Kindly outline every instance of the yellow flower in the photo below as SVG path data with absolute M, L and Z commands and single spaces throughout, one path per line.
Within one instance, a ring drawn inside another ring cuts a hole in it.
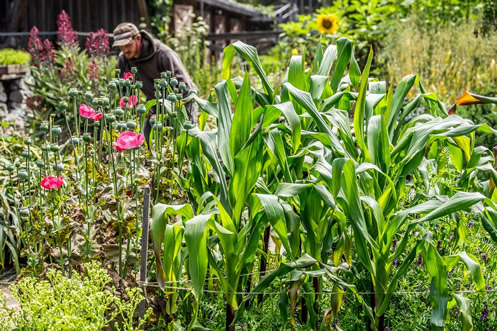
M 317 17 L 317 21 L 318 31 L 321 33 L 333 34 L 334 33 L 338 30 L 338 26 L 337 21 L 338 19 L 336 15 L 329 15 L 321 14 Z
M 297 49 L 295 47 L 293 50 L 292 48 L 291 54 L 294 55 L 298 55 L 299 53 Z

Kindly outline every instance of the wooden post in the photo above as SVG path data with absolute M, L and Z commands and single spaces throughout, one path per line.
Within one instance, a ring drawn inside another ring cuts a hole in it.
M 144 195 L 142 225 L 141 255 L 140 277 L 140 281 L 143 292 L 144 297 L 146 298 L 146 287 L 142 285 L 146 281 L 147 265 L 148 246 L 149 228 L 149 217 L 150 195 L 150 187 L 145 185 L 144 190 Z M 139 317 L 143 319 L 145 312 L 145 299 L 140 302 L 139 307 Z

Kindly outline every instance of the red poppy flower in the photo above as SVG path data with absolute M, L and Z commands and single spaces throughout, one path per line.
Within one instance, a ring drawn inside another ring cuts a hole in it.
M 93 119 L 94 121 L 98 121 L 103 115 L 102 113 L 98 113 L 92 108 L 91 107 L 81 103 L 79 111 L 81 117 L 82 116 L 84 118 Z
M 123 77 L 125 81 L 126 80 L 130 79 L 132 81 L 134 77 L 132 73 L 130 72 L 125 72 Z
M 114 150 L 121 151 L 137 148 L 143 144 L 145 139 L 143 134 L 138 134 L 134 132 L 128 131 L 121 133 L 116 142 L 113 143 Z
M 59 188 L 64 184 L 63 179 L 63 177 L 59 177 L 49 176 L 48 177 L 44 177 L 41 182 L 41 186 L 46 189 L 55 189 Z
M 124 99 L 126 97 L 122 97 L 120 101 L 120 104 L 122 108 L 125 108 L 126 105 L 129 109 L 130 108 L 137 104 L 138 102 L 137 96 L 133 95 L 129 97 L 127 105 L 125 104 Z

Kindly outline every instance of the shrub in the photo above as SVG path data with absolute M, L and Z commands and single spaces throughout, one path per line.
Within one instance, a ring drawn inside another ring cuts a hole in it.
M 33 277 L 22 278 L 19 282 L 11 287 L 13 295 L 22 307 L 18 312 L 6 307 L 6 300 L 4 295 L 0 293 L 0 301 L 4 309 L 0 316 L 0 326 L 5 330 L 15 326 L 20 329 L 45 330 L 101 330 L 119 317 L 121 321 L 121 329 L 128 330 L 135 330 L 133 314 L 139 304 L 143 299 L 140 288 L 127 289 L 128 302 L 114 295 L 114 288 L 107 288 L 112 278 L 95 261 L 85 265 L 86 275 L 73 274 L 73 278 L 67 278 L 54 269 L 48 271 L 46 280 L 38 280 Z M 138 327 L 143 324 L 144 320 L 138 322 Z M 147 318 L 151 312 L 147 312 Z
M 7 48 L 8 49 L 4 49 L 0 50 L 0 65 L 4 65 L 19 64 L 19 65 L 28 64 L 31 58 L 29 54 L 28 53 L 24 51 L 11 49 Z

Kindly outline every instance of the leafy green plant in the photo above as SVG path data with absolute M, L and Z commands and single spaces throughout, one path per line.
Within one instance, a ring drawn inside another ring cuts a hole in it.
M 16 50 L 7 48 L 5 49 L 0 50 L 0 65 L 18 64 L 21 65 L 29 64 L 31 58 L 29 54 L 29 53 L 26 52 L 21 50 Z
M 74 274 L 72 278 L 67 278 L 58 271 L 51 269 L 47 274 L 47 280 L 38 280 L 32 277 L 24 277 L 16 284 L 11 286 L 13 295 L 20 305 L 20 310 L 7 308 L 4 294 L 0 293 L 0 299 L 3 309 L 0 319 L 2 328 L 7 329 L 14 327 L 21 329 L 36 329 L 43 330 L 70 329 L 100 330 L 112 324 L 121 330 L 138 330 L 143 325 L 150 315 L 150 309 L 144 318 L 138 321 L 134 316 L 137 306 L 143 299 L 139 288 L 125 290 L 129 300 L 123 300 L 114 294 L 114 288 L 108 288 L 111 279 L 105 270 L 100 267 L 98 263 L 94 262 L 85 265 L 85 275 Z

